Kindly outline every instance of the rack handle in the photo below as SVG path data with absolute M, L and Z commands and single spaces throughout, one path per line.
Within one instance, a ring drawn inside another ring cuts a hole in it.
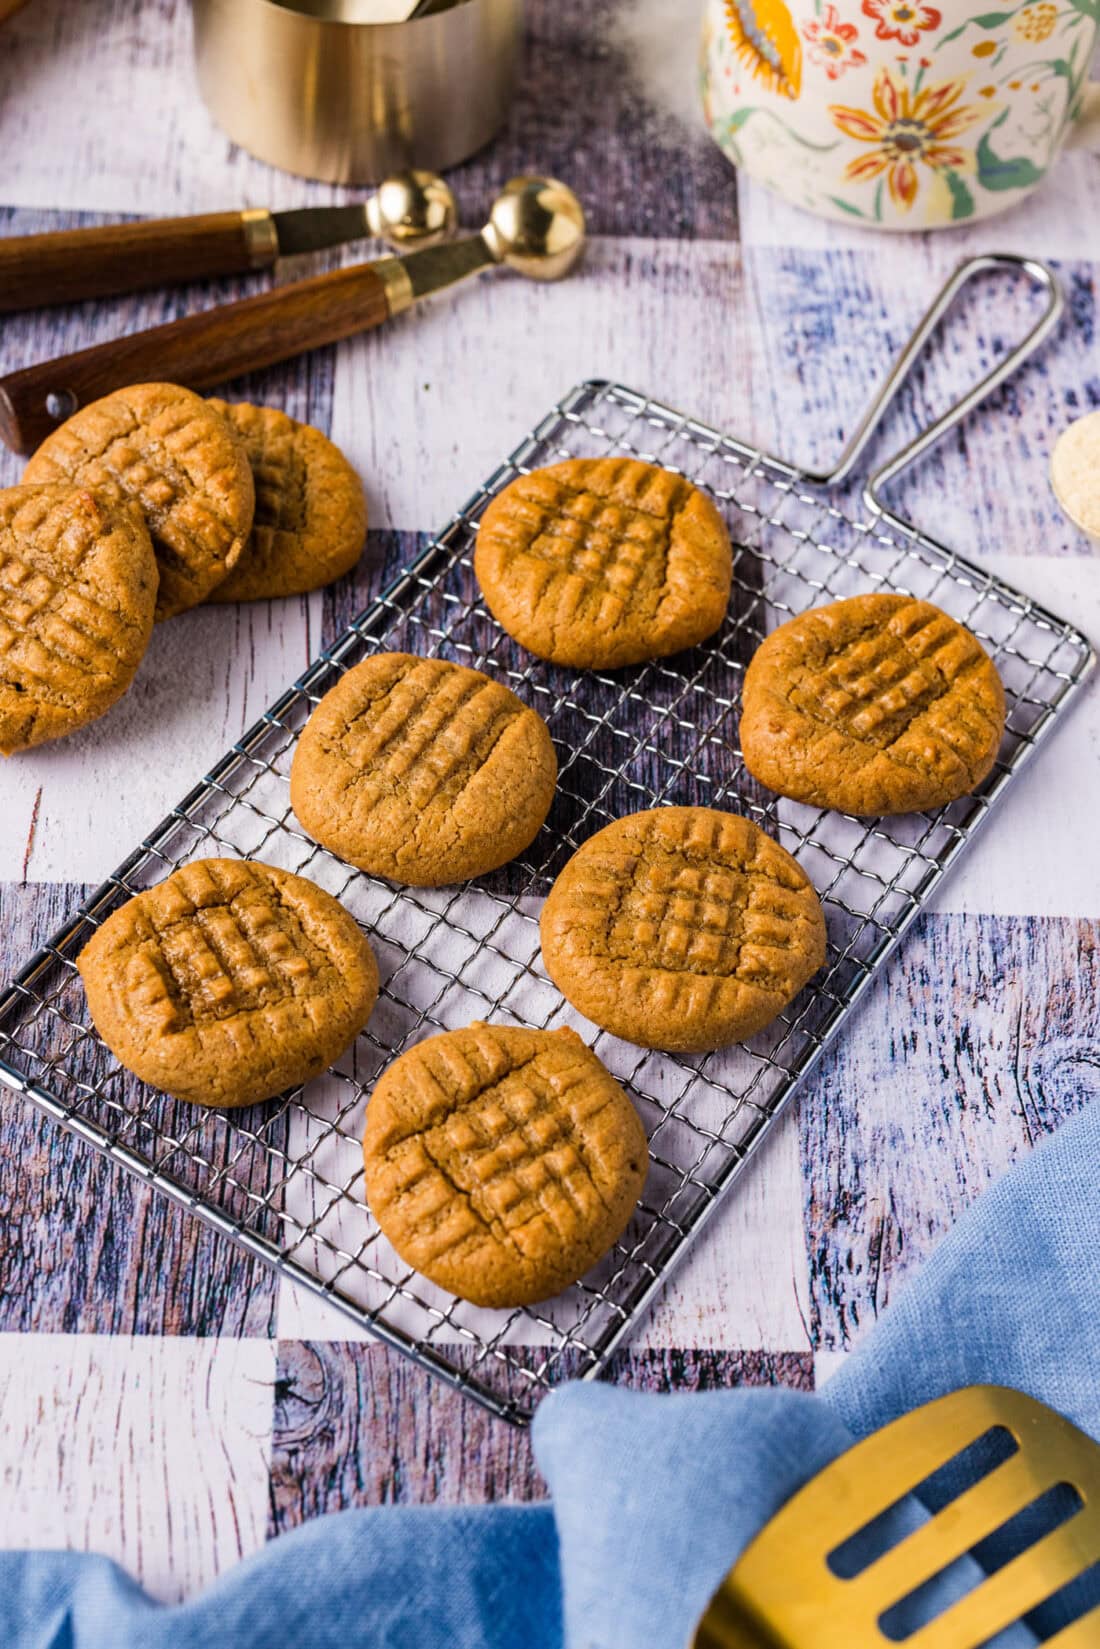
M 0 238 L 0 314 L 228 274 L 244 273 L 272 265 L 278 256 L 278 238 L 273 218 L 266 210 L 252 209 Z
M 259 295 L 32 366 L 0 378 L 0 439 L 15 452 L 30 453 L 61 421 L 92 400 L 130 384 L 164 379 L 200 390 L 384 323 L 401 305 L 401 278 L 409 284 L 400 260 L 390 259 L 343 269 L 279 287 Z
M 1021 272 L 1047 299 L 1044 310 L 1021 342 L 1000 360 L 993 369 L 902 450 L 872 472 L 864 488 L 864 502 L 878 517 L 889 514 L 879 497 L 881 490 L 943 438 L 1038 349 L 1059 322 L 1064 309 L 1064 295 L 1052 268 L 1039 260 L 1012 253 L 987 253 L 963 261 L 951 275 L 895 361 L 884 384 L 868 408 L 832 471 L 810 477 L 824 485 L 835 485 L 847 477 L 866 448 L 940 321 L 966 283 L 987 272 Z

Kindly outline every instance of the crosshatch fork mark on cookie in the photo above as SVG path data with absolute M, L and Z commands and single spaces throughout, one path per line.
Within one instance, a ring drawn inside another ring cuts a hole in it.
M 80 510 L 81 495 L 54 487 L 21 497 L 15 511 L 0 510 L 0 655 L 21 644 L 42 650 L 35 676 L 42 690 L 49 691 L 53 666 L 62 674 L 72 667 L 93 674 L 111 667 L 120 647 L 132 645 L 132 632 L 138 627 L 119 601 L 115 606 L 99 598 L 110 590 L 96 591 L 88 576 L 88 564 L 106 527 L 102 513 L 94 507 Z M 13 529 L 20 535 L 8 541 L 4 528 Z
M 216 868 L 206 865 L 182 873 L 171 907 L 144 908 L 135 924 L 134 944 L 144 952 L 143 960 L 164 986 L 175 1030 L 273 1006 L 290 998 L 316 994 L 337 977 L 333 958 L 311 938 L 300 918 L 269 878 L 237 874 L 238 887 L 228 888 Z
M 718 860 L 694 859 L 692 855 L 669 852 L 658 840 L 650 839 L 620 884 L 606 928 L 606 954 L 616 961 L 728 978 L 741 972 L 743 948 L 749 943 L 764 944 L 773 949 L 793 949 L 790 928 L 797 917 L 789 905 L 785 909 L 775 890 L 795 891 L 795 882 L 769 873 L 757 856 L 738 871 Z M 573 893 L 573 903 L 597 899 L 595 892 L 588 896 L 581 883 Z M 599 879 L 602 866 L 592 868 L 592 876 Z
M 439 1236 L 446 1220 L 430 1186 L 436 1172 L 464 1199 L 477 1220 L 500 1240 L 522 1247 L 523 1230 L 543 1212 L 556 1224 L 563 1204 L 582 1214 L 591 1200 L 605 1202 L 588 1163 L 585 1132 L 594 1126 L 607 1103 L 606 1096 L 592 1102 L 581 1079 L 561 1091 L 539 1071 L 538 1056 L 533 1054 L 458 1097 L 452 1109 L 425 1129 L 411 1131 L 388 1147 L 387 1156 L 396 1169 L 412 1173 L 403 1193 L 423 1209 L 424 1233 L 429 1241 Z
M 14 488 L 0 492 L 0 751 L 7 755 L 68 733 L 103 714 L 129 686 L 144 654 L 152 627 L 158 573 L 149 537 L 135 510 L 114 507 L 85 488 L 62 485 Z
M 504 864 L 529 845 L 544 820 L 554 794 L 557 761 L 545 722 L 505 687 L 478 672 L 441 660 L 391 653 L 374 655 L 346 674 L 321 700 L 301 736 L 291 769 L 291 800 L 299 821 L 315 839 L 356 867 L 414 885 L 437 885 L 466 880 Z
M 951 721 L 938 728 L 939 737 L 952 731 L 952 721 L 963 732 L 986 736 L 988 719 L 977 702 L 972 705 L 955 693 L 967 676 L 983 668 L 984 658 L 975 646 L 960 653 L 958 626 L 945 616 L 916 601 L 897 609 L 887 623 L 880 618 L 870 621 L 821 661 L 814 661 L 792 678 L 789 701 L 803 713 L 855 739 L 888 751 L 917 718 L 924 716 L 951 695 Z M 969 714 L 975 715 L 982 728 L 968 728 Z
M 369 1103 L 363 1156 L 369 1200 L 384 1232 L 410 1262 L 467 1297 L 501 1304 L 542 1296 L 582 1273 L 619 1234 L 640 1191 L 646 1164 L 645 1135 L 627 1096 L 575 1033 L 500 1028 L 478 1023 L 414 1047 L 385 1072 Z
M 728 527 L 710 499 L 679 473 L 632 457 L 568 461 L 519 475 L 487 505 L 479 526 L 474 569 L 491 612 L 513 638 L 540 656 L 570 666 L 609 668 L 667 655 L 693 645 L 716 631 L 726 614 L 733 565 Z
M 861 815 L 913 812 L 947 803 L 970 791 L 991 770 L 1005 727 L 1005 692 L 994 665 L 974 635 L 936 606 L 904 595 L 881 592 L 843 599 L 792 619 L 771 632 L 754 655 L 745 676 L 740 737 L 745 766 L 759 781 L 796 800 Z
M 598 479 L 582 490 L 548 478 L 531 477 L 523 490 L 517 490 L 514 517 L 520 529 L 532 535 L 526 552 L 559 572 L 575 575 L 588 584 L 602 587 L 620 597 L 647 594 L 657 604 L 665 586 L 675 518 L 686 502 L 689 488 L 680 478 L 662 473 L 659 490 L 652 483 L 628 503 L 611 496 L 611 488 L 600 489 Z M 646 508 L 640 499 L 658 490 L 661 508 Z M 620 480 L 625 466 L 615 466 L 610 479 L 613 485 Z
M 549 975 L 575 1007 L 609 1032 L 648 1047 L 706 1051 L 753 1034 L 774 1019 L 825 960 L 825 932 L 820 903 L 805 873 L 782 847 L 742 816 L 715 809 L 673 806 L 655 809 L 612 822 L 583 845 L 560 873 L 543 907 L 540 923 L 543 959 Z
M 752 944 L 780 950 L 794 949 L 793 932 L 803 918 L 802 899 L 804 884 L 792 867 L 788 870 L 768 838 L 758 833 L 748 854 L 738 854 L 725 839 L 710 845 L 727 851 L 700 850 L 700 843 L 670 841 L 667 831 L 654 824 L 639 831 L 626 849 L 620 842 L 602 853 L 595 847 L 579 865 L 568 895 L 569 906 L 598 918 L 589 935 L 593 951 L 615 962 L 662 970 L 735 978 L 742 970 L 745 946 Z
M 100 490 L 109 498 L 137 503 L 147 523 L 160 569 L 157 616 L 162 619 L 201 601 L 237 562 L 253 520 L 254 483 L 243 445 L 219 414 L 193 392 L 172 384 L 145 384 L 118 391 L 79 410 L 47 438 L 28 463 L 25 480 L 32 483 L 68 480 Z
M 209 460 L 205 428 L 196 426 L 189 407 L 179 408 L 155 433 L 134 414 L 128 429 L 103 432 L 103 445 L 89 440 L 82 450 L 51 448 L 50 459 L 74 481 L 113 483 L 121 496 L 136 498 L 156 535 L 160 560 L 184 568 L 189 557 L 164 536 L 164 530 L 173 519 L 188 540 L 201 540 L 211 525 L 231 536 L 241 530 L 238 518 L 220 506 L 216 495 L 196 496 L 191 468 L 205 469 Z
M 348 721 L 335 741 L 351 765 L 348 777 L 367 805 L 381 801 L 394 788 L 400 788 L 415 806 L 422 808 L 441 794 L 459 795 L 490 757 L 506 728 L 524 714 L 521 706 L 492 682 L 463 675 L 429 659 L 416 662 L 381 695 Z

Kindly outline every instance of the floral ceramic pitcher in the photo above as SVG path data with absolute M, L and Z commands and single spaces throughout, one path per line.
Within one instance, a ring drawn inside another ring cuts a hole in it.
M 1090 60 L 1100 24 L 1100 0 L 829 0 L 708 0 L 704 19 L 702 93 L 705 116 L 714 137 L 732 161 L 787 199 L 820 215 L 890 229 L 924 229 L 989 216 L 1013 205 L 1040 183 L 1078 120 L 1082 136 L 1099 145 L 1098 89 L 1088 87 Z

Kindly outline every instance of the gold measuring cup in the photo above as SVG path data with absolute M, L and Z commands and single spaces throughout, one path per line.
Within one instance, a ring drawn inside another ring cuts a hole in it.
M 523 0 L 458 0 L 399 22 L 371 22 L 371 0 L 193 0 L 194 41 L 199 87 L 212 114 L 233 140 L 260 158 L 290 172 L 341 183 L 372 183 L 391 173 L 414 167 L 440 171 L 456 164 L 487 143 L 503 123 L 512 98 Z

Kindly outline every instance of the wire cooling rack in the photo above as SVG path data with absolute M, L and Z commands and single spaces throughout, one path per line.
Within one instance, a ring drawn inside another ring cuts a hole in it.
M 556 1380 L 599 1373 L 842 1023 L 925 900 L 1060 717 L 1093 661 L 1089 644 L 1075 629 L 909 527 L 847 516 L 828 493 L 783 464 L 619 385 L 588 382 L 571 393 L 482 487 L 437 540 L 266 713 L 34 959 L 0 999 L 0 1074 L 50 1115 L 250 1251 L 506 1418 L 522 1421 Z M 559 1298 L 532 1309 L 488 1313 L 451 1298 L 405 1267 L 377 1229 L 363 1198 L 360 1141 L 368 1093 L 384 1065 L 418 1039 L 478 1018 L 548 1027 L 574 1022 L 633 1096 L 648 1130 L 652 1160 L 643 1202 L 623 1238 L 599 1266 Z M 239 1112 L 208 1111 L 176 1103 L 123 1073 L 90 1027 L 73 959 L 97 924 L 122 901 L 190 858 L 215 854 L 253 856 L 311 877 L 341 899 L 367 929 L 379 960 L 383 991 L 369 1026 L 328 1075 L 277 1101 Z M 577 1020 L 541 968 L 537 920 L 542 895 L 573 849 L 613 817 L 664 803 L 705 803 L 751 816 L 798 857 L 823 898 L 828 930 L 828 965 L 772 1027 L 746 1044 L 691 1059 L 640 1051 Z M 350 665 L 385 648 L 439 655 L 492 672 L 547 718 L 560 757 L 560 790 L 547 824 L 522 860 L 475 885 L 432 891 L 396 887 L 351 870 L 305 837 L 289 809 L 288 773 L 297 735 L 315 703 Z M 1008 692 L 1008 729 L 997 767 L 978 794 L 933 813 L 872 822 L 803 807 L 764 793 L 744 772 L 736 742 L 742 671 L 764 633 L 786 617 L 827 600 L 878 588 L 927 596 L 972 628 L 995 658 Z M 677 469 L 710 491 L 729 522 L 737 551 L 730 619 L 711 643 L 673 659 L 613 674 L 571 674 L 531 658 L 505 638 L 480 603 L 469 556 L 484 503 L 519 472 L 572 455 L 630 454 Z

